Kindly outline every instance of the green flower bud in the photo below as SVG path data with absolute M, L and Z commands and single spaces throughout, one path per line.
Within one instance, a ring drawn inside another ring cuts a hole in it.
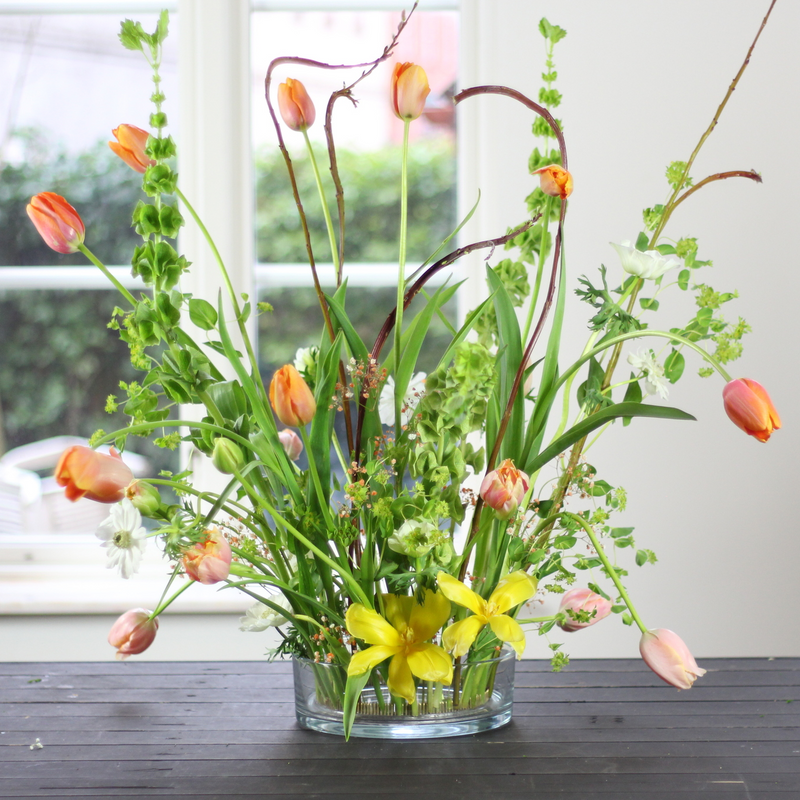
M 241 448 L 233 442 L 227 439 L 221 437 L 216 439 L 211 457 L 212 462 L 219 471 L 224 474 L 233 474 L 244 466 L 245 461 Z
M 162 507 L 162 501 L 158 490 L 152 485 L 142 480 L 136 479 L 129 484 L 125 491 L 126 496 L 134 506 L 143 516 L 153 518 L 158 514 Z

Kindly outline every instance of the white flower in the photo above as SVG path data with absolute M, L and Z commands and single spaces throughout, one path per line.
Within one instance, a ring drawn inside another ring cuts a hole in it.
M 111 507 L 109 516 L 97 529 L 96 536 L 103 541 L 102 547 L 107 548 L 108 563 L 107 568 L 119 567 L 121 576 L 126 579 L 137 572 L 145 548 L 147 537 L 146 529 L 142 525 L 142 516 L 129 499 L 125 498 L 119 503 Z
M 422 520 L 407 520 L 387 540 L 388 547 L 395 552 L 415 558 L 420 558 L 431 550 L 441 540 L 440 531 L 432 523 Z
M 277 627 L 287 622 L 287 618 L 263 603 L 258 601 L 246 611 L 246 616 L 240 617 L 240 630 L 247 632 L 260 632 L 272 627 Z M 270 596 L 270 600 L 287 611 L 291 612 L 291 605 L 282 593 Z
M 624 241 L 619 244 L 610 243 L 618 253 L 623 270 L 642 279 L 655 279 L 660 277 L 666 272 L 681 265 L 681 259 L 674 255 L 661 255 L 657 250 L 639 251 L 628 241 Z
M 409 383 L 401 408 L 401 420 L 403 425 L 407 425 L 413 415 L 415 409 L 424 391 L 426 373 L 420 372 L 413 375 Z M 395 425 L 394 399 L 395 389 L 395 383 L 393 377 L 389 376 L 384 383 L 379 400 L 379 414 L 382 425 Z
M 319 351 L 318 347 L 312 346 L 305 348 L 299 348 L 296 352 L 294 363 L 294 367 L 299 373 L 314 376 L 316 373 L 316 368 Z
M 668 387 L 664 368 L 656 361 L 652 350 L 648 351 L 643 351 L 638 354 L 630 353 L 627 358 L 628 363 L 636 370 L 644 373 L 645 387 L 649 394 L 657 394 L 663 399 L 667 399 L 668 395 Z

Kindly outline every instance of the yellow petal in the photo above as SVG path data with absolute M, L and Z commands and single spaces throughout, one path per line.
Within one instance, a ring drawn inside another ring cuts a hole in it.
M 439 572 L 437 576 L 437 581 L 439 586 L 440 592 L 453 602 L 471 610 L 476 614 L 486 615 L 486 601 L 464 584 L 452 576 L 444 572 Z
M 523 652 L 525 645 L 525 634 L 518 622 L 507 615 L 495 615 L 489 621 L 492 630 L 501 641 L 511 643 L 521 656 L 521 652 L 518 645 L 521 645 Z
M 432 638 L 450 617 L 451 609 L 450 601 L 443 593 L 426 590 L 424 594 L 424 604 L 414 603 L 410 614 L 409 625 L 414 630 L 414 642 L 423 642 Z
M 453 656 L 457 658 L 467 653 L 472 644 L 485 623 L 478 615 L 473 615 L 464 619 L 449 626 L 443 633 L 442 641 L 446 650 L 452 652 Z
M 386 645 L 392 647 L 402 646 L 403 641 L 398 632 L 379 614 L 361 604 L 355 603 L 348 608 L 346 616 L 346 628 L 354 636 L 370 644 Z
M 431 644 L 423 644 L 413 648 L 406 658 L 412 673 L 422 680 L 443 682 L 446 686 L 451 683 L 453 674 L 453 665 L 451 657 L 439 646 Z
M 405 657 L 402 653 L 398 653 L 391 661 L 389 667 L 387 685 L 392 694 L 406 699 L 409 703 L 413 703 L 416 699 L 416 689 L 411 670 Z
M 510 574 L 500 581 L 490 597 L 489 602 L 496 606 L 498 613 L 503 613 L 516 606 L 528 600 L 536 593 L 537 581 L 523 571 L 519 570 Z
M 391 647 L 383 645 L 377 645 L 365 649 L 356 653 L 352 656 L 347 670 L 348 676 L 359 675 L 371 670 L 375 666 L 398 652 L 399 648 Z
M 384 610 L 386 618 L 395 629 L 403 632 L 410 623 L 411 612 L 414 604 L 414 597 L 391 594 L 384 594 L 382 597 L 384 605 Z

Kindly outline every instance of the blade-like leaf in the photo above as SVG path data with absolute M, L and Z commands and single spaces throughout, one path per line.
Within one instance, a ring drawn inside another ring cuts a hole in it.
M 348 676 L 345 689 L 343 708 L 343 722 L 345 741 L 349 740 L 356 711 L 357 703 L 361 693 L 369 679 L 371 670 L 360 675 L 352 676 Z

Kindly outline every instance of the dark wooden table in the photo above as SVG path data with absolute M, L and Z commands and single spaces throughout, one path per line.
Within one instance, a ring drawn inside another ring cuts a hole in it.
M 470 737 L 407 742 L 343 739 L 298 729 L 295 719 L 290 665 L 247 662 L 0 664 L 0 798 L 44 797 L 168 798 L 352 798 L 356 797 L 506 800 L 590 800 L 690 800 L 694 798 L 734 800 L 795 800 L 800 797 L 800 659 L 706 659 L 701 662 L 710 672 L 688 693 L 664 685 L 638 660 L 573 661 L 563 672 L 554 675 L 545 661 L 519 662 L 513 721 L 504 728 Z

